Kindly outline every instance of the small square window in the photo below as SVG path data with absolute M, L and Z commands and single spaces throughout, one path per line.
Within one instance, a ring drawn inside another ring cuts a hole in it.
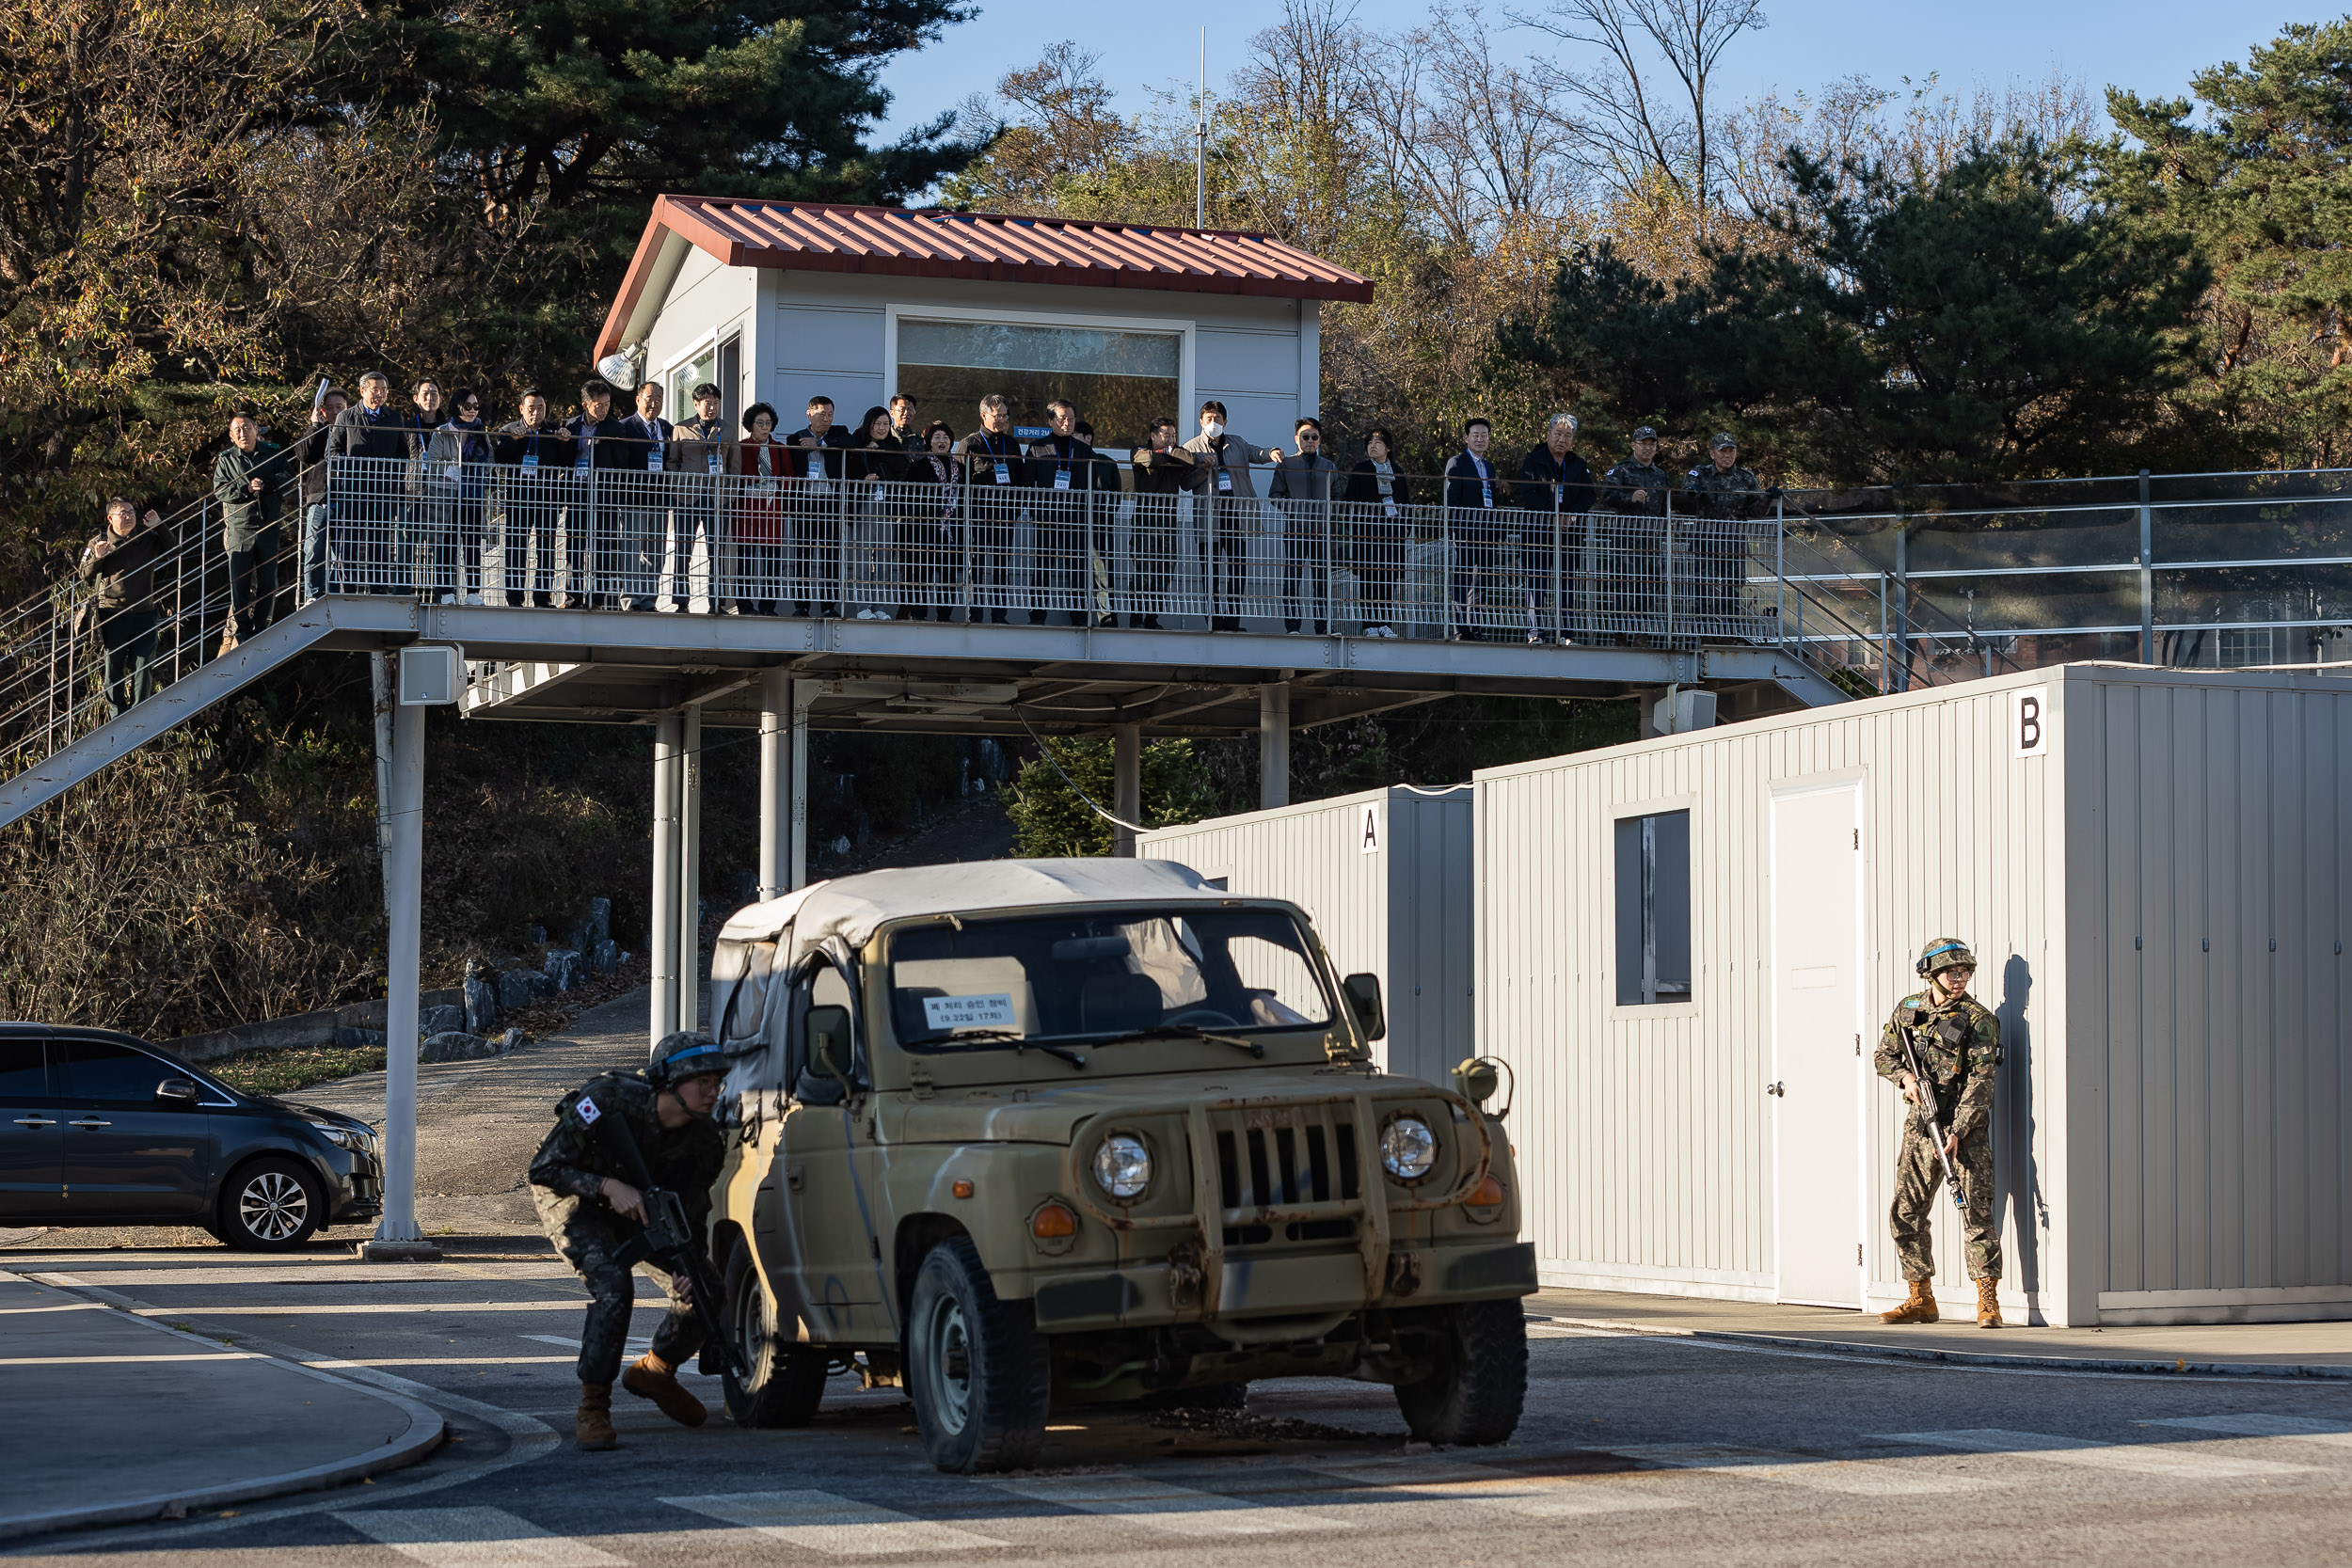
M 1622 1006 L 1687 1003 L 1692 999 L 1691 914 L 1690 813 L 1686 810 L 1619 819 L 1615 824 L 1614 859 L 1615 869 L 1616 1003 Z

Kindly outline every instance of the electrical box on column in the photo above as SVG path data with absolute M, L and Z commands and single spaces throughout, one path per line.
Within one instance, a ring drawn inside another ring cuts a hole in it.
M 404 706 L 447 705 L 458 702 L 465 687 L 465 665 L 462 647 L 453 644 L 426 644 L 401 649 L 397 656 L 397 704 Z

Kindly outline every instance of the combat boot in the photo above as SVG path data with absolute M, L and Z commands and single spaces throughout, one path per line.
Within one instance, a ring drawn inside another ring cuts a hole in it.
M 576 1420 L 576 1448 L 587 1451 L 612 1450 L 617 1448 L 617 1436 L 611 1418 L 612 1385 L 582 1382 L 581 1399 Z
M 2004 1326 L 1997 1303 L 1998 1277 L 1984 1277 L 1976 1281 L 1978 1291 L 1977 1324 L 1981 1328 L 1999 1328 Z
M 700 1427 L 707 1418 L 706 1406 L 677 1382 L 673 1365 L 650 1353 L 624 1370 L 621 1386 L 635 1396 L 650 1400 L 671 1419 L 690 1427 Z
M 1909 1281 L 1910 1293 L 1907 1299 L 1897 1307 L 1880 1315 L 1882 1322 L 1890 1324 L 1911 1323 L 1932 1323 L 1938 1321 L 1939 1314 L 1929 1282 L 1925 1280 Z

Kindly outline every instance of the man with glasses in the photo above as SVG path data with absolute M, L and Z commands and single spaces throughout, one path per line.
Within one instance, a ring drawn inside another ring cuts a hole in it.
M 1300 594 L 1302 580 L 1312 609 L 1313 633 L 1323 636 L 1327 626 L 1330 572 L 1331 503 L 1337 465 L 1322 451 L 1323 434 L 1318 420 L 1307 416 L 1295 422 L 1295 452 L 1278 459 L 1267 495 L 1284 519 L 1284 552 L 1283 594 L 1286 632 L 1296 633 L 1301 629 L 1302 610 Z
M 525 390 L 519 401 L 519 418 L 501 428 L 495 445 L 495 458 L 503 472 L 503 540 L 500 546 L 501 587 L 508 606 L 551 607 L 555 583 L 556 520 L 566 471 L 574 461 L 571 434 L 550 422 L 549 402 L 535 388 Z
M 1949 1159 L 1963 1184 L 1963 1224 L 1968 1272 L 1977 1285 L 1979 1327 L 2002 1327 L 1996 1297 L 2001 1267 L 1992 1134 L 1995 1080 L 2001 1046 L 1998 1017 L 1967 994 L 1977 967 L 1972 951 L 1957 937 L 1929 942 L 1914 967 L 1925 989 L 1901 999 L 1883 1031 L 1874 1062 L 1878 1074 L 1893 1082 L 1908 1104 L 1905 1127 L 1898 1157 L 1890 1224 L 1909 1297 L 1881 1319 L 1889 1323 L 1937 1322 L 1938 1312 L 1932 1291 L 1932 1207 Z
M 716 385 L 706 382 L 692 388 L 693 418 L 672 425 L 672 450 L 676 474 L 676 502 L 673 541 L 664 571 L 663 593 L 675 593 L 677 609 L 689 610 L 698 596 L 716 610 L 711 586 L 713 573 L 731 571 L 731 563 L 721 560 L 719 519 L 723 476 L 731 471 L 734 447 L 723 419 L 723 395 Z
M 1057 399 L 1047 406 L 1051 435 L 1027 448 L 1029 475 L 1039 493 L 1031 502 L 1038 559 L 1032 576 L 1039 594 L 1028 614 L 1032 625 L 1045 621 L 1051 600 L 1064 601 L 1072 626 L 1086 625 L 1081 578 L 1090 575 L 1090 568 L 1081 569 L 1082 557 L 1089 557 L 1087 522 L 1095 474 L 1093 448 L 1075 435 L 1078 409 L 1067 400 Z

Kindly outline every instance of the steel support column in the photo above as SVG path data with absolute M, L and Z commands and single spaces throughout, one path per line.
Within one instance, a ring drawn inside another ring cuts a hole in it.
M 416 1214 L 416 1127 L 421 932 L 423 751 L 426 709 L 420 705 L 398 705 L 391 710 L 388 811 L 389 848 L 385 864 L 389 923 L 387 949 L 387 1064 L 382 1212 L 373 1242 L 363 1250 L 366 1257 L 396 1259 L 439 1255 L 421 1236 Z
M 790 682 L 790 804 L 789 888 L 796 890 L 808 885 L 809 710 L 817 697 L 817 683 L 808 681 Z
M 1140 823 L 1142 814 L 1140 779 L 1141 724 L 1123 723 L 1113 726 L 1113 815 L 1127 823 Z M 1137 852 L 1136 834 L 1127 828 L 1114 826 L 1113 856 L 1135 858 Z
M 689 705 L 682 714 L 678 780 L 680 792 L 677 876 L 678 942 L 676 967 L 677 1028 L 690 1031 L 699 1029 L 699 838 L 701 797 L 702 711 L 698 705 Z
M 651 921 L 648 943 L 653 966 L 649 1027 L 653 1045 L 677 1028 L 677 931 L 679 782 L 682 721 L 679 713 L 671 711 L 657 715 L 655 726 Z
M 787 670 L 772 667 L 761 674 L 759 813 L 760 832 L 757 895 L 762 901 L 778 897 L 789 888 L 790 823 L 791 812 L 789 796 L 791 773 L 788 748 L 791 715 L 791 680 Z
M 1259 688 L 1260 705 L 1259 755 L 1261 769 L 1261 809 L 1272 809 L 1289 804 L 1290 688 L 1286 681 L 1263 684 Z

